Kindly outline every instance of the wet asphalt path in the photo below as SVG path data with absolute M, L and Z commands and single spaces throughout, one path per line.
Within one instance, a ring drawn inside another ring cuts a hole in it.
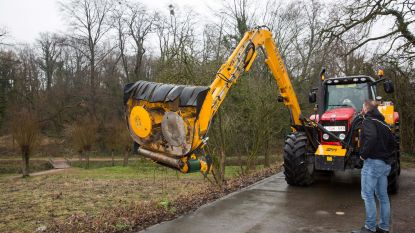
M 364 218 L 364 210 L 363 203 L 360 197 L 360 189 L 359 174 L 348 171 L 331 177 L 319 177 L 314 185 L 306 188 L 292 187 L 287 185 L 281 172 L 241 191 L 229 195 L 212 203 L 206 205 L 193 212 L 171 221 L 162 223 L 149 228 L 142 232 L 149 233 L 169 233 L 174 232 L 189 233 L 198 232 L 202 233 L 219 232 L 239 233 L 258 232 L 280 232 L 284 233 L 299 232 L 324 232 L 333 233 L 340 232 L 344 233 L 360 227 Z M 403 171 L 401 175 L 401 187 L 404 191 L 392 197 L 393 218 L 401 213 L 396 213 L 400 208 L 394 205 L 395 199 L 399 199 L 395 204 L 404 205 L 412 214 L 415 206 L 411 207 L 405 204 L 414 205 L 414 200 L 401 199 L 399 195 L 405 194 L 409 188 L 414 190 L 410 192 L 415 194 L 415 189 L 413 183 L 415 179 L 415 168 L 409 171 Z M 413 220 L 406 215 L 399 224 L 404 230 L 398 232 L 415 232 L 415 224 L 413 229 L 409 229 L 408 226 L 412 227 Z M 405 221 L 409 221 L 407 226 Z M 396 228 L 394 223 L 392 228 Z

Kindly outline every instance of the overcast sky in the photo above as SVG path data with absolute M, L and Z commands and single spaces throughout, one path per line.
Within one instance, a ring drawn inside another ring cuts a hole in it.
M 58 0 L 0 0 L 0 28 L 5 28 L 9 33 L 8 41 L 16 43 L 33 43 L 38 36 L 40 32 L 65 32 L 66 26 L 67 26 L 61 17 Z M 190 7 L 203 18 L 208 18 L 207 12 L 221 4 L 222 0 L 147 0 L 139 0 L 139 2 L 143 3 L 151 10 L 167 10 L 169 4 L 174 4 L 177 8 Z
M 0 0 L 0 29 L 5 28 L 8 32 L 8 38 L 2 42 L 13 44 L 18 44 L 25 43 L 32 44 L 41 32 L 48 32 L 67 33 L 68 30 L 67 19 L 62 19 L 62 13 L 59 8 L 59 0 L 4 0 Z M 213 17 L 212 12 L 216 11 L 223 6 L 223 0 L 134 0 L 145 4 L 150 11 L 155 10 L 168 14 L 168 5 L 173 4 L 177 10 L 185 8 L 191 8 L 198 16 L 197 21 L 204 23 L 210 21 Z M 381 33 L 390 30 L 390 27 L 385 25 L 393 25 L 386 20 L 382 20 L 375 25 L 374 34 Z M 292 0 L 279 0 L 278 2 L 283 4 Z M 265 0 L 257 0 L 257 4 L 261 3 L 265 4 Z M 149 48 L 154 49 L 157 45 L 150 45 Z M 334 0 L 323 0 L 323 2 L 331 2 Z M 70 0 L 60 0 L 62 2 L 67 2 Z M 118 0 L 113 0 L 116 5 Z

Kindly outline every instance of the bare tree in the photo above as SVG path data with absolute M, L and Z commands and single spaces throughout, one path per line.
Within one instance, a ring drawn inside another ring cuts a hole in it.
M 254 20 L 255 20 L 255 16 L 253 8 L 255 8 L 252 3 L 252 1 L 246 0 L 231 0 L 223 2 L 223 7 L 220 13 L 226 15 L 228 20 L 228 27 L 232 29 L 234 34 L 232 35 L 233 39 L 239 41 L 243 37 L 244 33 L 255 25 Z
M 4 44 L 2 43 L 3 39 L 7 36 L 8 33 L 6 29 L 2 27 L 0 27 L 0 45 Z
M 393 80 L 396 90 L 393 95 L 394 100 L 393 101 L 396 106 L 400 116 L 399 124 L 400 146 L 402 151 L 413 154 L 415 151 L 415 100 L 413 97 L 413 91 L 415 87 L 415 79 L 413 75 L 415 67 L 407 64 L 402 63 L 399 59 L 393 58 L 388 58 L 387 60 L 383 58 L 380 63 L 384 65 L 386 73 L 389 78 Z
M 37 105 L 38 97 L 42 88 L 42 84 L 40 78 L 40 71 L 38 67 L 36 54 L 32 47 L 28 46 L 25 46 L 19 50 L 18 55 L 18 68 L 16 73 L 14 77 L 12 77 L 13 86 L 11 95 L 12 93 L 15 98 L 15 103 L 20 105 L 33 107 L 34 109 Z
M 111 152 L 112 158 L 114 158 L 114 153 L 118 153 L 123 154 L 124 158 L 123 159 L 123 166 L 127 166 L 128 164 L 129 155 L 131 152 L 131 146 L 133 142 L 124 122 L 123 122 L 118 119 L 115 119 L 109 122 L 106 131 L 106 146 Z
M 93 115 L 96 115 L 96 100 L 95 102 L 97 83 L 97 65 L 108 55 L 109 51 L 103 51 L 99 49 L 105 36 L 111 28 L 108 21 L 109 17 L 108 17 L 112 7 L 112 1 L 106 0 L 72 0 L 66 4 L 61 4 L 61 8 L 68 16 L 71 20 L 71 25 L 73 32 L 72 36 L 76 41 L 77 49 L 89 60 L 89 85 L 90 87 L 89 102 Z
M 0 28 L 0 38 L 6 35 L 7 33 L 7 32 L 4 28 Z
M 415 35 L 413 30 L 415 21 L 414 10 L 415 12 L 415 2 L 407 0 L 368 0 L 364 1 L 356 0 L 347 4 L 339 14 L 341 15 L 333 19 L 331 25 L 325 30 L 329 39 L 334 40 L 339 38 L 353 29 L 357 28 L 360 32 L 356 40 L 360 42 L 348 51 L 348 54 L 373 41 L 383 41 L 388 44 L 387 49 L 382 51 L 385 54 L 394 49 L 398 51 L 403 51 L 406 58 L 410 59 L 415 57 Z M 389 30 L 376 30 L 381 26 L 378 24 L 385 24 L 385 20 L 389 20 L 393 22 Z
M 134 43 L 135 54 L 134 75 L 134 80 L 138 80 L 142 75 L 142 67 L 143 57 L 146 51 L 144 45 L 145 40 L 149 34 L 153 29 L 155 18 L 155 16 L 148 13 L 145 7 L 139 3 L 131 3 L 127 5 L 128 9 L 127 14 L 128 14 L 127 19 L 129 34 L 132 38 Z
M 300 58 L 301 64 L 299 75 L 300 79 L 306 79 L 310 78 L 312 63 L 315 59 L 316 52 L 322 45 L 321 31 L 323 27 L 323 23 L 321 18 L 323 6 L 320 2 L 313 0 L 303 1 L 299 3 L 299 7 L 303 10 L 303 14 L 301 16 L 301 21 L 297 24 L 297 29 L 302 30 L 297 32 L 297 36 L 294 41 L 296 51 Z M 320 67 L 317 68 L 320 70 Z
M 297 5 L 296 1 L 285 6 L 274 1 L 269 1 L 267 4 L 267 10 L 264 15 L 264 22 L 269 26 L 273 33 L 276 44 L 283 58 L 288 59 L 289 52 L 293 50 L 294 44 L 293 42 L 294 38 L 298 36 L 298 31 L 295 27 L 296 22 L 299 20 L 301 12 Z M 286 63 L 286 65 L 292 66 L 291 62 Z M 290 70 L 292 68 L 287 68 Z
M 40 38 L 36 41 L 39 47 L 41 52 L 41 56 L 38 60 L 39 66 L 45 74 L 46 80 L 46 88 L 48 91 L 51 87 L 53 79 L 53 75 L 57 67 L 57 60 L 61 53 L 61 49 L 60 45 L 61 45 L 64 39 L 60 37 L 55 34 L 45 33 L 41 33 Z
M 125 10 L 127 3 L 126 1 L 120 1 L 117 3 L 119 3 L 115 8 L 114 6 L 112 17 L 113 26 L 116 30 L 117 34 L 118 48 L 120 53 L 120 57 L 125 77 L 125 83 L 129 82 L 130 78 L 127 53 L 127 48 L 126 48 L 128 40 L 128 32 L 126 23 L 127 21 L 127 15 L 125 11 Z
M 80 154 L 80 158 L 85 157 L 86 161 L 86 168 L 89 168 L 90 164 L 90 153 L 97 139 L 97 135 L 98 125 L 96 120 L 88 118 L 81 118 L 81 119 L 66 127 L 66 133 L 71 140 L 73 148 Z
M 194 83 L 194 69 L 197 56 L 195 28 L 195 15 L 193 11 L 184 11 L 186 12 L 177 11 L 171 4 L 170 9 L 170 15 L 168 16 L 158 15 L 155 24 L 155 29 L 159 42 L 160 55 L 158 72 L 156 75 L 158 79 L 162 77 L 171 82 L 180 82 L 184 84 Z
M 39 127 L 37 118 L 35 112 L 24 109 L 16 110 L 14 113 L 10 123 L 11 127 L 11 131 L 14 139 L 17 143 L 20 149 L 22 156 L 22 173 L 23 177 L 28 177 L 30 172 L 29 167 L 29 159 L 32 152 L 39 138 Z
M 156 15 L 157 20 L 155 25 L 156 31 L 159 41 L 159 46 L 161 54 L 161 61 L 176 59 L 185 62 L 186 57 L 194 52 L 194 42 L 195 38 L 194 31 L 194 23 L 193 19 L 195 15 L 192 11 L 184 12 L 179 11 L 175 10 L 174 5 L 169 5 L 170 12 L 170 16 Z
M 5 116 L 7 112 L 7 104 L 10 97 L 9 93 L 16 75 L 18 68 L 17 69 L 19 62 L 17 56 L 14 52 L 10 51 L 6 52 L 0 51 L 0 127 L 3 126 Z

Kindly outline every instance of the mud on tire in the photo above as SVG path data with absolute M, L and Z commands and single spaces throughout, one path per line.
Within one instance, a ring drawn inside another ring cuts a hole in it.
M 284 171 L 286 182 L 291 185 L 300 186 L 307 186 L 311 185 L 314 181 L 313 175 L 314 171 L 314 164 L 308 164 L 306 156 L 307 148 L 307 138 L 304 132 L 295 132 L 288 135 L 285 141 L 284 150 L 283 157 L 284 155 Z

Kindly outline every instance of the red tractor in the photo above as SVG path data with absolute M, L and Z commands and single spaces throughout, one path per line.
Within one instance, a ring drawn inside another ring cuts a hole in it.
M 343 171 L 347 169 L 359 169 L 363 166 L 359 156 L 359 148 L 360 128 L 363 118 L 360 113 L 365 100 L 369 99 L 378 101 L 378 108 L 393 131 L 396 139 L 395 161 L 392 165 L 391 173 L 388 178 L 389 182 L 388 189 L 389 193 L 395 193 L 398 189 L 398 177 L 400 173 L 399 132 L 399 114 L 395 112 L 393 103 L 389 101 L 383 101 L 377 92 L 377 85 L 383 83 L 384 91 L 391 94 L 394 90 L 393 83 L 383 78 L 383 71 L 379 71 L 379 79 L 376 80 L 372 77 L 361 75 L 325 79 L 323 68 L 319 87 L 312 90 L 309 95 L 309 103 L 317 103 L 316 108 L 317 112 L 308 119 L 303 121 L 308 122 L 302 130 L 297 130 L 286 137 L 284 151 L 284 164 L 286 180 L 288 184 L 300 186 L 307 186 L 312 184 L 314 180 L 314 172 L 319 171 Z

